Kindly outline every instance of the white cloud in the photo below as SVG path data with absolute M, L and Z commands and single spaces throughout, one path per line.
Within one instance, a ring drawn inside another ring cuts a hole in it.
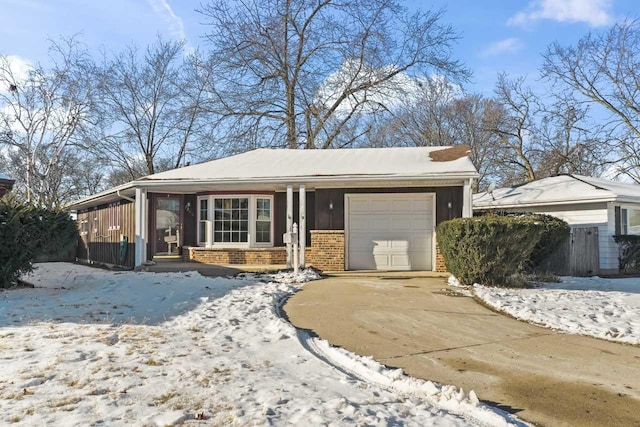
M 498 41 L 490 45 L 479 54 L 484 57 L 497 55 L 507 53 L 514 53 L 520 50 L 523 46 L 522 41 L 517 38 L 509 38 L 502 40 Z
M 148 4 L 150 5 L 154 12 L 158 14 L 168 25 L 170 34 L 174 37 L 180 40 L 186 40 L 186 36 L 182 19 L 175 14 L 172 9 L 167 0 L 147 0 Z
M 536 21 L 545 19 L 560 22 L 567 22 L 572 23 L 583 22 L 592 27 L 599 27 L 608 25 L 613 22 L 613 18 L 609 12 L 611 8 L 612 0 L 531 0 L 527 8 L 517 13 L 508 20 L 507 24 L 517 26 L 526 26 Z
M 29 71 L 34 68 L 31 62 L 17 55 L 8 55 L 0 59 L 0 94 L 8 92 L 10 83 L 18 85 L 28 78 Z
M 439 102 L 446 102 L 461 96 L 463 90 L 459 85 L 449 82 L 442 75 L 422 76 L 411 76 L 406 73 L 402 72 L 381 84 L 367 90 L 358 92 L 345 99 L 336 110 L 337 115 L 348 114 L 359 104 L 362 112 L 369 113 L 375 111 L 382 105 L 390 109 L 397 108 L 405 102 L 434 97 Z M 392 66 L 378 69 L 374 68 L 360 67 L 357 61 L 346 61 L 339 70 L 327 77 L 318 90 L 314 100 L 316 104 L 328 108 L 341 96 L 349 82 L 353 81 L 352 87 L 365 82 L 379 79 L 393 71 Z

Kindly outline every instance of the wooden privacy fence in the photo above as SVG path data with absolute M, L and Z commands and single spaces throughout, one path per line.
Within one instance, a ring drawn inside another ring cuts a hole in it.
M 572 226 L 570 236 L 564 244 L 560 246 L 543 267 L 544 270 L 560 275 L 585 276 L 591 276 L 599 274 L 599 236 L 597 227 L 589 227 L 573 228 Z

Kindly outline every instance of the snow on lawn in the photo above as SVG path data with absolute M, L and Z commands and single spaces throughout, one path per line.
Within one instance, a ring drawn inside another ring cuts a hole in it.
M 490 306 L 523 320 L 569 333 L 591 336 L 614 341 L 635 344 L 640 344 L 640 278 L 561 277 L 561 283 L 545 283 L 533 289 L 517 289 L 499 288 L 474 285 L 473 293 Z M 455 284 L 455 280 L 450 280 L 450 284 Z
M 306 350 L 295 329 L 278 315 L 278 303 L 300 287 L 295 283 L 315 279 L 313 272 L 264 276 L 246 275 L 236 278 L 207 278 L 195 273 L 110 272 L 66 263 L 41 264 L 27 279 L 37 288 L 0 291 L 0 424 L 51 425 L 165 425 L 178 424 L 215 425 L 447 425 L 523 425 L 518 419 L 479 403 L 473 393 L 404 376 L 401 371 L 388 369 L 375 362 L 329 346 L 324 340 L 310 340 L 329 364 Z

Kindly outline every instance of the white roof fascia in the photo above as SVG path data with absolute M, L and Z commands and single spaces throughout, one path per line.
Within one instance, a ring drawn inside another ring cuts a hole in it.
M 133 183 L 135 187 L 143 188 L 150 187 L 158 187 L 164 185 L 197 185 L 206 184 L 210 185 L 223 184 L 236 184 L 240 185 L 274 183 L 272 184 L 295 183 L 302 183 L 311 184 L 315 183 L 336 182 L 377 181 L 416 181 L 420 180 L 427 181 L 438 180 L 443 178 L 464 180 L 469 179 L 474 179 L 479 175 L 475 173 L 439 173 L 431 175 L 381 175 L 329 176 L 302 176 L 270 178 L 234 179 L 233 178 L 227 179 L 205 180 L 200 179 L 144 180 L 140 180 Z
M 543 206 L 553 206 L 562 205 L 579 204 L 596 203 L 617 201 L 616 197 L 601 197 L 603 198 L 575 199 L 570 199 L 554 201 L 536 202 L 501 204 L 498 203 L 494 204 L 478 204 L 478 202 L 474 202 L 473 209 L 487 209 L 510 208 L 532 207 Z

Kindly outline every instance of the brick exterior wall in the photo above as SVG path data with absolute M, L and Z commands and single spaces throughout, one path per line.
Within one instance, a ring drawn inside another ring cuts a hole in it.
M 436 242 L 436 266 L 435 271 L 438 272 L 447 272 L 447 266 L 446 268 L 444 257 L 442 253 L 440 252 L 439 247 L 437 241 Z
M 262 248 L 219 248 L 185 247 L 183 250 L 183 259 L 208 264 L 234 264 L 257 265 L 280 265 L 286 263 L 286 247 Z
M 343 230 L 311 230 L 311 247 L 306 256 L 306 260 L 308 265 L 323 271 L 344 271 L 345 265 L 345 238 Z

